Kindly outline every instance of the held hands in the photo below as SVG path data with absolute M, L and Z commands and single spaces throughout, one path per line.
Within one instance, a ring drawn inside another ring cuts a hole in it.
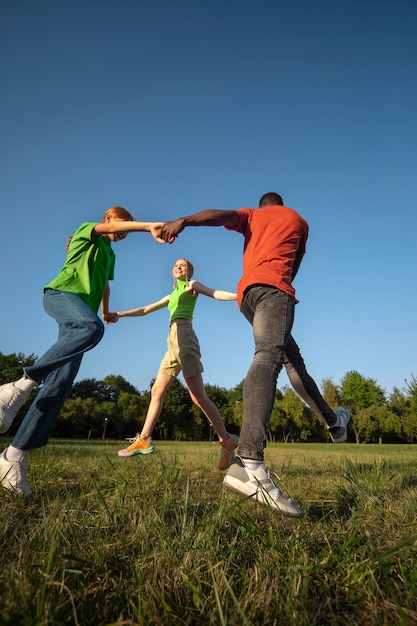
M 159 235 L 160 239 L 164 242 L 173 243 L 178 234 L 183 231 L 185 226 L 184 222 L 184 218 L 179 218 L 176 220 L 163 223 L 159 231 Z
M 151 223 L 150 230 L 150 232 L 154 239 L 159 243 L 164 244 L 167 242 L 166 240 L 161 238 L 160 235 L 161 228 L 164 226 L 164 222 L 153 222 L 155 223 Z
M 113 324 L 118 322 L 119 316 L 117 312 L 109 312 L 105 314 L 103 314 L 103 320 L 105 323 L 106 324 Z

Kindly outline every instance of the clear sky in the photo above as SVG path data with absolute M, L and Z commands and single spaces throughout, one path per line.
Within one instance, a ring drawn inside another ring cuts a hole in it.
M 107 207 L 118 204 L 130 209 L 138 220 L 167 220 L 208 208 L 256 207 L 263 192 L 276 191 L 310 223 L 307 253 L 295 282 L 299 301 L 293 331 L 309 369 L 318 384 L 326 377 L 337 383 L 352 369 L 376 380 L 389 393 L 417 373 L 416 336 L 417 58 L 417 4 L 414 0 L 346 1 L 330 0 L 140 0 L 0 1 L 1 125 L 1 299 L 0 352 L 41 355 L 56 338 L 56 323 L 42 311 L 42 287 L 57 274 L 64 260 L 66 238 L 84 221 L 100 221 Z M 243 237 L 220 228 L 187 228 L 173 245 L 157 245 L 147 233 L 133 234 L 113 246 L 117 256 L 115 280 L 112 284 L 111 309 L 118 310 L 152 303 L 171 291 L 171 266 L 178 257 L 190 258 L 195 267 L 195 278 L 211 287 L 233 291 L 240 276 Z M 169 314 L 164 309 L 144 318 L 125 319 L 108 328 L 100 345 L 84 357 L 78 379 L 120 374 L 140 390 L 147 390 L 165 350 Z M 243 380 L 253 354 L 252 330 L 233 302 L 217 302 L 200 295 L 193 322 L 202 347 L 205 382 L 230 388 Z M 284 373 L 280 375 L 278 387 L 289 383 Z

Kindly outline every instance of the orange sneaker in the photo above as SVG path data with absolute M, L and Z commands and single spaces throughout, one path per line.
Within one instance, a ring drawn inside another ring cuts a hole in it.
M 118 457 L 130 457 L 139 454 L 148 454 L 153 453 L 155 449 L 151 438 L 141 438 L 139 432 L 134 439 L 131 445 L 124 449 L 118 451 Z
M 220 470 L 224 470 L 228 468 L 233 460 L 234 454 L 234 449 L 237 447 L 239 440 L 238 436 L 233 434 L 229 434 L 229 438 L 226 440 L 220 443 L 221 449 L 221 456 L 218 467 Z

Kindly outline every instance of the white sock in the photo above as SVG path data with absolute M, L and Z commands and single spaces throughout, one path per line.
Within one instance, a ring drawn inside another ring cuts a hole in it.
M 14 385 L 15 386 L 23 391 L 30 391 L 35 387 L 36 387 L 37 383 L 31 379 L 26 377 L 22 377 L 22 378 L 15 382 Z
M 27 451 L 21 450 L 12 446 L 10 446 L 4 451 L 4 455 L 7 461 L 12 462 L 19 462 L 23 460 L 25 456 L 26 452 Z
M 263 466 L 263 461 L 256 460 L 252 459 L 247 459 L 242 457 L 242 460 L 245 466 L 249 469 L 253 471 L 257 470 L 262 464 Z

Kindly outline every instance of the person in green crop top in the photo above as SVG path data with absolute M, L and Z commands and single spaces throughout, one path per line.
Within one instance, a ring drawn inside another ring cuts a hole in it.
M 141 434 L 138 433 L 129 447 L 118 451 L 118 457 L 129 457 L 139 454 L 148 454 L 154 452 L 154 446 L 151 437 L 154 427 L 162 409 L 164 396 L 170 385 L 182 370 L 192 401 L 202 410 L 217 433 L 221 449 L 219 469 L 224 470 L 229 466 L 233 458 L 234 450 L 238 443 L 238 437 L 227 432 L 219 411 L 206 394 L 202 377 L 203 369 L 198 339 L 192 327 L 192 317 L 199 293 L 220 300 L 227 301 L 236 300 L 237 294 L 225 291 L 214 290 L 191 278 L 193 274 L 193 265 L 185 259 L 179 259 L 174 264 L 172 271 L 175 283 L 172 293 L 153 304 L 117 313 L 118 318 L 142 316 L 160 309 L 167 307 L 170 314 L 170 328 L 167 342 L 168 347 L 151 390 L 151 400 Z

